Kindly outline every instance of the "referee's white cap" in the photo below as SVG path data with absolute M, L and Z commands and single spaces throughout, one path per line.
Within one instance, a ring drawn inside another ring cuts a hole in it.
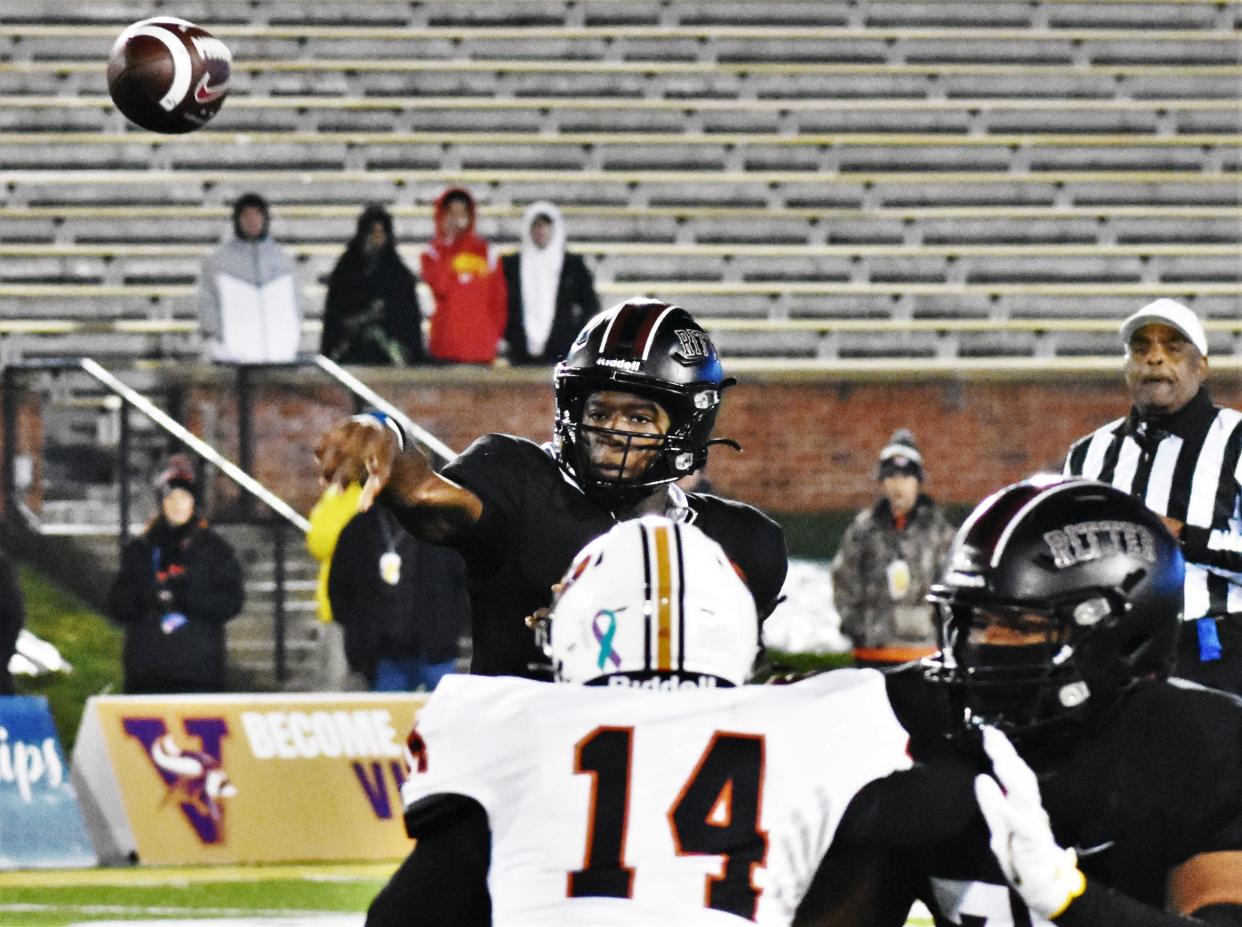
M 1176 329 L 1190 341 L 1205 358 L 1208 354 L 1208 344 L 1203 324 L 1194 311 L 1182 304 L 1167 298 L 1160 298 L 1146 305 L 1130 316 L 1123 322 L 1120 332 L 1123 345 L 1128 345 L 1132 334 L 1145 325 L 1156 323 L 1166 324 Z

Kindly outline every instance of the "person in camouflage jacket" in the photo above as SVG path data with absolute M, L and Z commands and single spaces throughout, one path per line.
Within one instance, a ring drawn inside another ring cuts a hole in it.
M 955 530 L 938 505 L 922 491 L 923 461 L 911 433 L 903 428 L 895 433 L 880 454 L 879 477 L 885 494 L 873 505 L 860 512 L 847 529 L 832 564 L 835 603 L 841 617 L 841 631 L 853 640 L 855 664 L 866 666 L 891 666 L 918 658 L 936 650 L 936 635 L 931 608 L 924 598 L 940 572 Z

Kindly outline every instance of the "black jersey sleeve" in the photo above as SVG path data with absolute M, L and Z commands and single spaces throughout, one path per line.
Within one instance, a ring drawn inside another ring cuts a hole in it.
M 490 832 L 486 812 L 477 802 L 460 795 L 437 795 L 415 804 L 407 815 L 407 825 L 418 837 L 415 847 L 369 906 L 366 927 L 488 927 L 491 921 L 491 907 L 486 878 L 490 864 Z
M 898 849 L 909 849 L 941 843 L 956 836 L 980 818 L 974 795 L 975 769 L 966 763 L 949 758 L 941 758 L 925 763 L 917 763 L 909 769 L 895 772 L 869 783 L 855 795 L 847 807 L 836 838 L 847 843 Z
M 775 609 L 785 582 L 788 570 L 788 554 L 783 529 L 774 521 L 754 510 L 758 517 L 755 521 L 752 545 L 753 560 L 747 573 L 756 602 L 761 620 L 766 618 Z
M 1219 818 L 1208 826 L 1206 836 L 1197 848 L 1199 853 L 1226 852 L 1237 852 L 1242 850 L 1242 794 L 1235 793 L 1219 807 Z M 1235 775 L 1233 779 L 1236 783 L 1239 777 Z
M 1200 853 L 1242 851 L 1242 700 L 1233 695 L 1172 680 L 1166 684 L 1151 687 L 1150 694 L 1121 728 L 1131 738 L 1149 736 L 1159 751 L 1150 777 L 1163 783 L 1149 788 L 1164 798 L 1163 805 L 1148 809 L 1152 817 L 1164 815 L 1169 836 L 1168 861 L 1172 866 Z
M 695 525 L 720 545 L 742 574 L 755 600 L 760 619 L 765 619 L 776 606 L 788 571 L 788 555 L 783 530 L 779 524 L 752 506 L 710 495 L 693 493 L 687 495 L 691 509 L 696 513 Z
M 526 480 L 533 463 L 530 455 L 544 453 L 537 445 L 508 435 L 488 434 L 477 439 L 458 457 L 443 469 L 442 475 L 474 493 L 482 501 L 483 509 L 480 520 L 453 543 L 460 548 L 495 549 L 502 546 L 521 514 Z
M 905 865 L 903 856 L 879 848 L 844 845 L 836 842 L 822 860 L 797 909 L 794 921 L 795 927 L 903 927 L 916 896 L 916 877 L 912 867 Z
M 422 839 L 444 828 L 456 825 L 459 821 L 472 815 L 478 810 L 483 810 L 477 801 L 465 795 L 450 793 L 436 793 L 416 800 L 405 810 L 404 819 L 407 835 L 416 839 Z

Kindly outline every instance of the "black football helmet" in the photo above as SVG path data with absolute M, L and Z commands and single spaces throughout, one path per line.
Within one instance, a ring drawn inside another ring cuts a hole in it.
M 951 685 L 960 720 L 970 729 L 987 722 L 1016 736 L 1066 719 L 1085 718 L 1102 710 L 1142 679 L 1167 677 L 1171 667 L 1183 599 L 1184 562 L 1178 543 L 1143 502 L 1098 481 L 1047 476 L 1012 485 L 990 496 L 972 512 L 954 539 L 942 579 L 928 595 L 937 610 L 941 651 L 924 662 L 929 680 Z
M 652 488 L 676 480 L 706 465 L 709 444 L 734 442 L 710 439 L 724 389 L 735 381 L 724 377 L 718 354 L 707 332 L 682 308 L 649 298 L 632 298 L 598 314 L 583 327 L 565 358 L 555 369 L 554 382 L 556 404 L 555 443 L 560 464 L 590 493 L 615 508 L 637 500 Z M 626 441 L 626 454 L 636 439 L 644 450 L 651 449 L 651 436 L 584 425 L 584 406 L 592 393 L 611 390 L 633 393 L 660 404 L 671 420 L 651 463 L 637 476 L 607 478 L 592 471 L 585 439 L 591 434 L 612 436 Z

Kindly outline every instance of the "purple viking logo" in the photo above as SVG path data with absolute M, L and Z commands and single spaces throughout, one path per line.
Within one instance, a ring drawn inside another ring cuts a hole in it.
M 181 724 L 186 734 L 199 740 L 202 750 L 184 749 L 177 744 L 161 718 L 126 718 L 123 722 L 123 730 L 142 744 L 148 758 L 167 787 L 161 805 L 175 801 L 203 844 L 221 843 L 224 833 L 222 799 L 236 795 L 236 790 L 221 763 L 223 738 L 229 733 L 224 718 L 185 718 Z

